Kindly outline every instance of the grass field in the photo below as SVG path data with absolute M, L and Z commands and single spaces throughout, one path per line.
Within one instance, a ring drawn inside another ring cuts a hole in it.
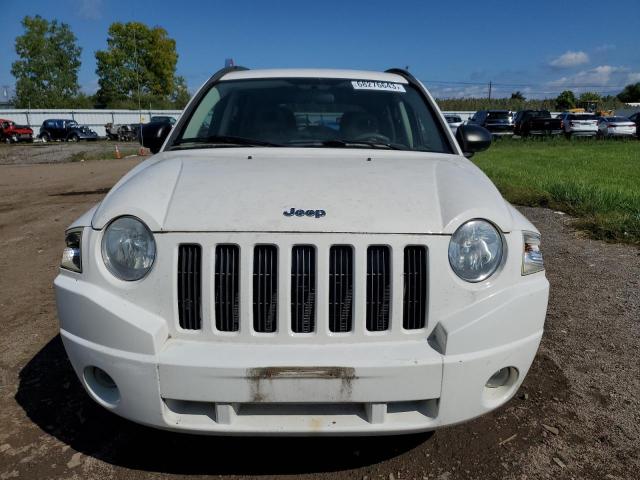
M 594 238 L 640 244 L 640 142 L 636 140 L 623 141 L 609 140 L 604 141 L 576 139 L 569 141 L 563 138 L 553 139 L 506 139 L 495 142 L 490 149 L 475 156 L 473 160 L 495 183 L 507 200 L 517 205 L 544 206 L 564 211 L 578 217 L 577 226 L 590 232 Z

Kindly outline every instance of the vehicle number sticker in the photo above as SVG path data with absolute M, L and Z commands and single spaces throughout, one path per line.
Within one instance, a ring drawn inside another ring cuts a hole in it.
M 351 82 L 354 89 L 359 90 L 377 90 L 381 91 L 406 92 L 405 88 L 402 84 L 389 82 L 379 81 L 365 81 L 355 80 Z

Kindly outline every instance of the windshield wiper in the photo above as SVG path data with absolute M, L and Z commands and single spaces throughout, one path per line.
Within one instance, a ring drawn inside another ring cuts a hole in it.
M 177 148 L 189 148 L 185 145 L 191 144 L 198 147 L 207 146 L 257 146 L 280 147 L 285 147 L 286 145 L 279 144 L 267 141 L 234 136 L 217 135 L 206 137 L 198 137 L 182 139 L 175 142 L 171 149 Z
M 400 144 L 379 142 L 355 141 L 332 139 L 330 140 L 301 140 L 288 142 L 289 145 L 305 147 L 318 147 L 341 148 L 374 148 L 398 150 L 411 150 Z

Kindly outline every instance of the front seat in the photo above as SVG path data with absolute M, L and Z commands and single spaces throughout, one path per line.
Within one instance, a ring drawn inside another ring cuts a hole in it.
M 289 110 L 283 107 L 277 107 L 258 110 L 252 120 L 249 134 L 251 138 L 272 142 L 279 142 L 291 139 L 296 131 L 296 123 L 294 114 Z
M 379 133 L 379 127 L 377 118 L 372 114 L 365 112 L 345 112 L 342 116 L 340 122 L 340 131 L 341 135 L 344 140 L 354 140 L 363 135 L 370 134 Z

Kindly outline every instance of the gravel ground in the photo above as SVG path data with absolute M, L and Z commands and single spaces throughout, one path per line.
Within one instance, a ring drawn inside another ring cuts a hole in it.
M 427 434 L 385 438 L 262 439 L 201 437 L 157 431 L 122 420 L 94 404 L 83 392 L 68 363 L 59 338 L 52 285 L 63 244 L 63 228 L 104 195 L 110 186 L 139 160 L 127 159 L 51 165 L 0 166 L 0 328 L 0 478 L 55 479 L 108 478 L 146 479 L 221 476 L 235 478 L 249 475 L 276 478 L 287 474 L 306 478 L 407 479 L 637 479 L 640 468 L 640 294 L 640 250 L 636 247 L 606 244 L 588 239 L 571 229 L 569 216 L 543 209 L 521 209 L 542 231 L 549 278 L 552 286 L 545 336 L 533 367 L 516 397 L 504 407 L 473 422 Z

